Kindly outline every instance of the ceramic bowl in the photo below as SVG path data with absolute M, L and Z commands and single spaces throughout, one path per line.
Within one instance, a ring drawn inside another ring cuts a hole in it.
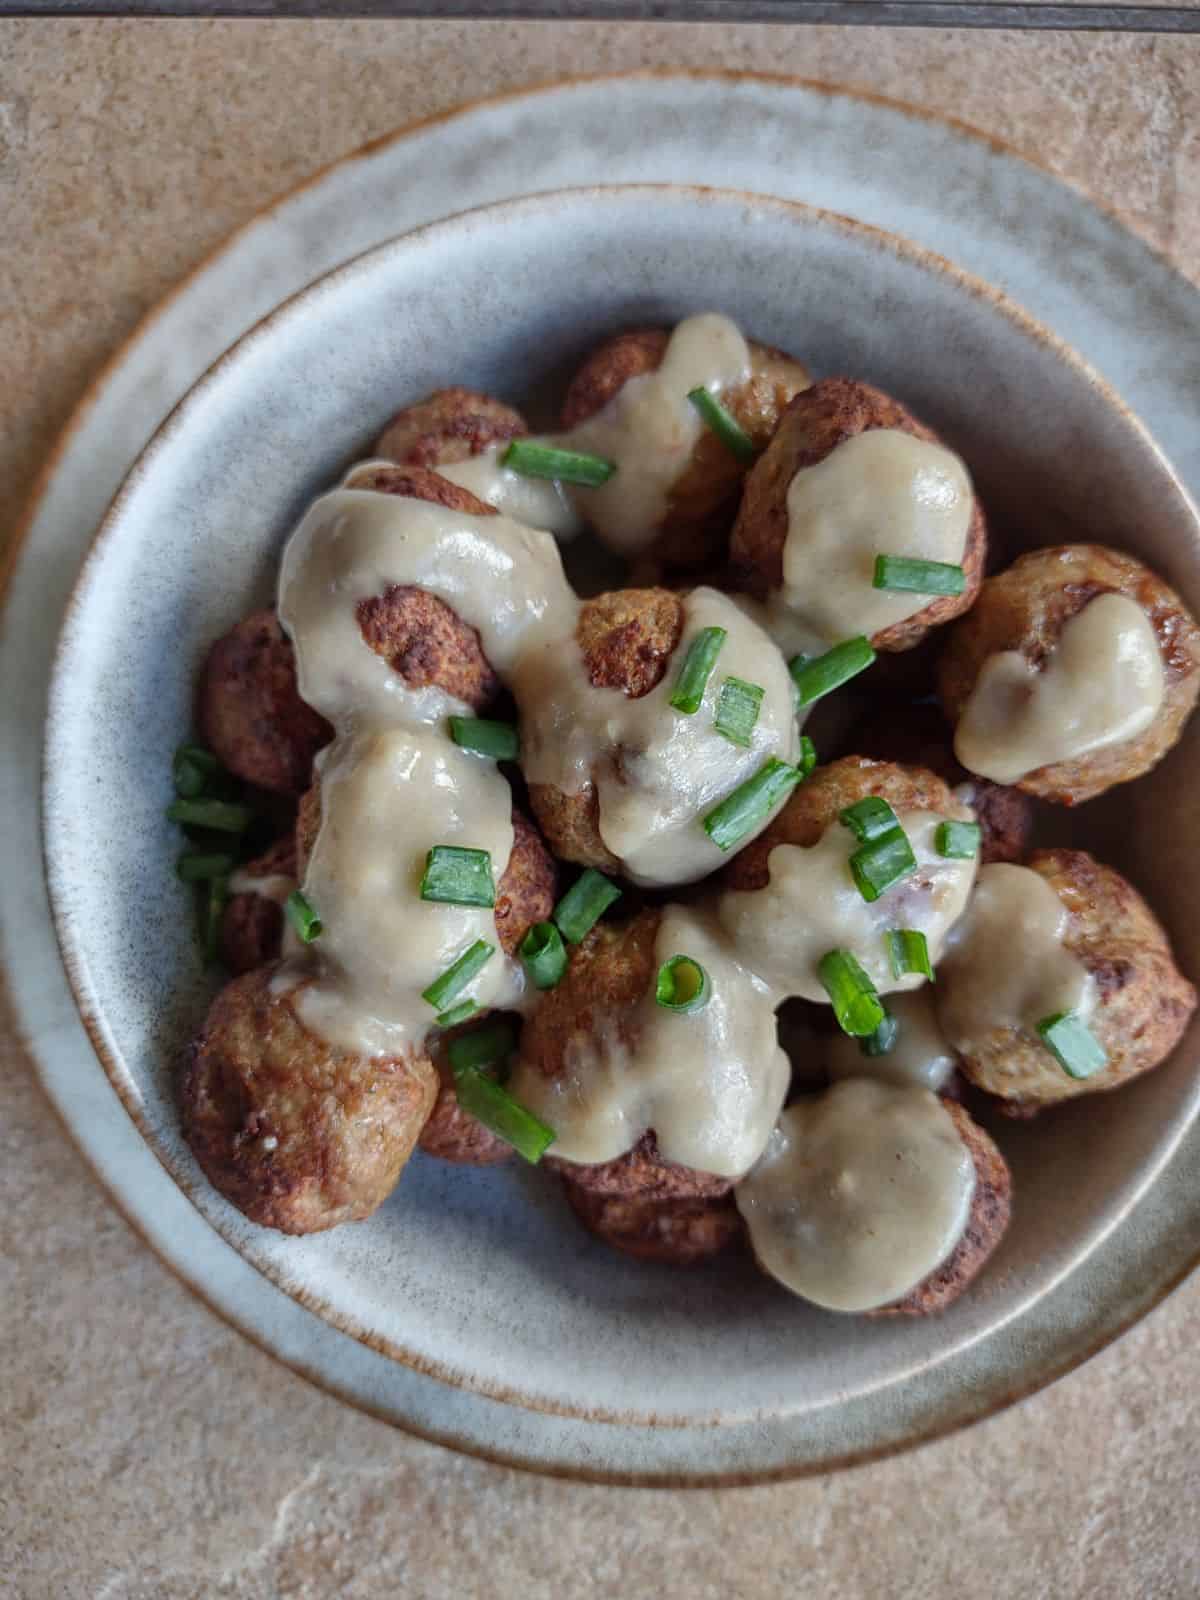
M 416 1156 L 389 1202 L 368 1222 L 299 1241 L 253 1227 L 209 1188 L 180 1138 L 174 1088 L 180 1053 L 212 994 L 193 943 L 186 895 L 173 874 L 178 835 L 165 820 L 172 751 L 189 726 L 195 672 L 211 639 L 271 594 L 280 546 L 308 500 L 362 452 L 395 408 L 444 383 L 465 383 L 538 405 L 596 340 L 618 329 L 723 308 L 757 338 L 793 350 L 818 373 L 853 373 L 897 393 L 965 455 L 1003 543 L 1010 548 L 1084 538 L 1121 546 L 1151 562 L 1200 611 L 1200 543 L 1195 509 L 1144 427 L 1078 357 L 997 293 L 911 243 L 803 205 L 714 190 L 633 187 L 566 191 L 473 211 L 376 249 L 308 289 L 242 338 L 177 408 L 132 471 L 99 533 L 68 608 L 54 676 L 46 744 L 45 845 L 54 919 L 77 1002 L 104 1067 L 150 1146 L 204 1215 L 257 1269 L 333 1324 L 420 1371 L 500 1400 L 570 1416 L 670 1427 L 810 1413 L 893 1388 L 1019 1316 L 1081 1263 L 1152 1182 L 1197 1109 L 1196 1029 L 1166 1066 L 1128 1088 L 998 1132 L 1014 1173 L 1016 1211 L 1009 1237 L 973 1290 L 938 1320 L 863 1321 L 823 1313 L 785 1295 L 746 1263 L 679 1272 L 623 1261 L 580 1232 L 546 1176 L 518 1168 L 466 1171 Z M 1125 870 L 1150 896 L 1188 973 L 1200 973 L 1200 829 L 1189 801 L 1199 746 L 1190 736 L 1152 776 L 1067 819 L 1070 836 Z

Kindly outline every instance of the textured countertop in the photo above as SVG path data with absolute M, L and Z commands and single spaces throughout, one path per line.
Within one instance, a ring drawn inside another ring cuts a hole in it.
M 653 1492 L 584 1487 L 502 1470 L 414 1441 L 312 1389 L 219 1322 L 152 1257 L 106 1201 L 41 1097 L 0 1003 L 0 1204 L 7 1228 L 0 1265 L 0 1594 L 30 1600 L 370 1596 L 505 1600 L 623 1595 L 669 1600 L 769 1600 L 785 1596 L 1135 1600 L 1200 1596 L 1200 1279 L 1194 1279 L 1122 1341 L 1049 1390 L 968 1432 L 903 1457 L 834 1477 L 754 1490 Z M 476 96 L 565 74 L 658 63 L 792 71 L 917 102 L 976 124 L 1086 187 L 1194 273 L 1200 268 L 1200 41 L 1189 38 L 521 23 L 0 22 L 0 467 L 6 507 L 15 509 L 89 378 L 159 296 L 230 230 L 318 166 L 404 121 Z

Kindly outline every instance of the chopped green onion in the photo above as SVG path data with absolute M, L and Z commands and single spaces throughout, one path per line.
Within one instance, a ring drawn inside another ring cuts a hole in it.
M 448 719 L 452 741 L 461 748 L 499 760 L 516 760 L 519 753 L 519 736 L 516 726 L 506 722 L 462 716 L 452 716 Z
M 561 934 L 553 922 L 539 922 L 530 927 L 518 947 L 518 952 L 526 972 L 536 989 L 545 990 L 555 987 L 566 973 L 567 955 Z
M 887 946 L 892 976 L 897 979 L 914 972 L 934 982 L 934 973 L 928 950 L 926 935 L 919 930 L 907 929 L 895 929 L 885 932 L 885 941 Z
M 942 857 L 957 859 L 970 859 L 979 854 L 982 830 L 979 824 L 967 822 L 951 821 L 940 823 L 935 832 L 935 848 Z
M 450 1028 L 468 1019 L 476 1013 L 479 1009 L 477 1002 L 472 999 L 466 999 L 453 1007 L 438 1014 L 435 1020 L 437 1026 L 444 1028 Z
M 876 589 L 909 592 L 927 595 L 957 596 L 964 592 L 966 585 L 965 573 L 960 565 L 880 554 L 875 561 L 873 585 Z
M 703 819 L 703 826 L 715 845 L 726 852 L 761 826 L 775 807 L 801 780 L 801 772 L 796 768 L 771 756 L 753 776 L 738 787 Z
M 898 827 L 886 835 L 860 847 L 850 858 L 850 871 L 864 900 L 873 902 L 889 889 L 916 870 L 917 863 L 909 842 L 903 831 Z
M 699 710 L 711 672 L 727 635 L 724 628 L 713 626 L 701 629 L 692 640 L 669 702 L 672 708 L 690 716 Z
M 537 1164 L 556 1136 L 555 1131 L 517 1101 L 505 1088 L 478 1070 L 468 1070 L 456 1074 L 455 1089 L 459 1105 L 495 1134 L 509 1144 L 530 1164 Z
M 860 1038 L 870 1037 L 879 1027 L 887 1015 L 870 979 L 851 952 L 835 949 L 826 953 L 818 964 L 818 975 L 831 1000 L 838 1023 L 847 1034 Z
M 801 706 L 809 704 L 838 688 L 872 664 L 876 654 L 865 637 L 859 636 L 841 642 L 819 657 L 796 656 L 788 663 Z
M 817 766 L 817 752 L 813 740 L 807 735 L 801 735 L 799 741 L 800 753 L 797 765 L 802 779 L 806 779 Z
M 661 965 L 656 978 L 655 1000 L 658 1005 L 678 1013 L 690 1013 L 702 1009 L 708 1002 L 711 990 L 710 981 L 706 970 L 692 958 L 685 955 L 675 955 Z
M 495 903 L 495 891 L 490 854 L 486 850 L 448 846 L 436 846 L 427 853 L 425 870 L 420 885 L 420 897 L 427 901 L 477 907 L 492 907 Z
M 731 676 L 724 679 L 720 691 L 714 721 L 715 730 L 733 743 L 744 748 L 751 747 L 751 735 L 758 718 L 765 691 L 762 687 Z
M 509 1021 L 500 1020 L 462 1035 L 447 1044 L 447 1054 L 451 1067 L 456 1074 L 505 1063 L 515 1050 L 517 1043 L 516 1031 Z
M 495 952 L 495 946 L 483 940 L 477 940 L 422 993 L 422 997 L 436 1010 L 441 1011 L 476 977 Z
M 248 806 L 214 799 L 178 799 L 168 806 L 166 813 L 168 819 L 174 822 L 227 833 L 239 834 L 245 831 L 254 818 L 254 811 Z
M 883 1019 L 873 1033 L 859 1039 L 859 1048 L 864 1057 L 877 1058 L 891 1053 L 897 1043 L 899 1032 L 899 1022 L 895 1016 L 885 1011 Z
M 574 484 L 586 487 L 599 487 L 608 481 L 617 470 L 614 462 L 592 455 L 544 445 L 528 440 L 514 440 L 500 457 L 501 465 L 525 476 Z
M 1043 1042 L 1055 1057 L 1065 1072 L 1074 1079 L 1087 1079 L 1108 1064 L 1106 1052 L 1076 1012 L 1059 1012 L 1047 1017 L 1037 1024 L 1037 1031 Z
M 307 944 L 312 942 L 320 936 L 323 930 L 323 924 L 302 892 L 298 888 L 290 893 L 285 904 L 286 913 L 301 941 Z
M 211 777 L 221 771 L 220 763 L 212 753 L 198 745 L 184 744 L 177 749 L 173 758 L 173 778 L 177 795 L 184 799 L 196 799 L 203 793 Z
M 621 891 L 604 875 L 592 868 L 587 868 L 560 899 L 553 912 L 553 919 L 565 939 L 572 944 L 579 944 L 609 906 L 621 897 Z
M 712 432 L 737 460 L 745 465 L 753 464 L 757 454 L 753 441 L 737 421 L 706 387 L 701 386 L 689 391 L 687 397 Z
M 850 830 L 861 843 L 869 843 L 899 828 L 899 823 L 896 813 L 889 803 L 877 796 L 868 796 L 839 812 L 839 821 Z
M 208 892 L 205 898 L 202 921 L 203 949 L 206 963 L 211 964 L 217 960 L 220 947 L 220 938 L 223 915 L 228 896 L 227 880 L 222 877 L 215 877 L 209 880 Z
M 177 874 L 182 881 L 191 883 L 227 876 L 233 869 L 235 864 L 233 855 L 222 853 L 201 854 L 192 852 L 181 855 L 177 862 Z

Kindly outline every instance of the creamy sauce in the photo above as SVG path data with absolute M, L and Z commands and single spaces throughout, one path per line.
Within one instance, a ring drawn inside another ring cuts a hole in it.
M 962 715 L 955 735 L 955 754 L 969 770 L 998 783 L 1011 783 L 1044 766 L 1067 761 L 1136 737 L 1151 724 L 1161 707 L 1166 690 L 1161 655 L 1150 621 L 1140 606 L 1124 595 L 1109 593 L 1095 598 L 1067 622 L 1046 665 L 1039 672 L 1018 651 L 1002 652 L 987 658 Z
M 627 1017 L 599 1016 L 594 1031 L 579 1034 L 560 1077 L 549 1079 L 534 1065 L 520 1064 L 509 1085 L 514 1095 L 556 1129 L 555 1156 L 587 1165 L 610 1160 L 630 1150 L 648 1129 L 654 1130 L 661 1155 L 672 1161 L 720 1176 L 738 1177 L 751 1167 L 765 1146 L 788 1090 L 791 1068 L 777 1041 L 774 1011 L 778 997 L 745 968 L 713 919 L 697 908 L 665 907 L 655 946 L 655 969 L 676 954 L 687 954 L 710 974 L 711 999 L 693 1013 L 675 1013 L 655 1003 L 653 978 L 644 997 Z
M 287 874 L 270 874 L 257 876 L 240 867 L 229 876 L 228 889 L 231 895 L 250 894 L 282 906 L 297 886 L 297 879 Z
M 848 859 L 859 846 L 854 834 L 839 822 L 832 822 L 812 848 L 778 844 L 768 855 L 769 884 L 755 891 L 727 891 L 718 901 L 718 916 L 745 963 L 782 993 L 823 1003 L 829 998 L 817 974 L 818 961 L 831 949 L 851 950 L 880 993 L 917 988 L 924 980 L 916 973 L 893 979 L 884 934 L 890 929 L 913 929 L 925 933 L 932 963 L 937 964 L 950 930 L 965 911 L 976 873 L 977 861 L 948 859 L 937 853 L 934 842 L 941 817 L 929 812 L 901 812 L 897 816 L 916 857 L 917 870 L 871 903 L 863 899 L 851 876 Z
M 738 1207 L 747 1223 L 756 1257 L 764 1269 L 791 1291 L 829 1310 L 856 1312 L 884 1306 L 906 1295 L 950 1256 L 967 1226 L 975 1184 L 975 1165 L 948 1112 L 930 1091 L 858 1079 L 838 1084 L 820 1096 L 796 1103 L 782 1114 L 759 1162 L 735 1190 Z
M 1057 1012 L 1077 1012 L 1085 1021 L 1096 1007 L 1096 982 L 1081 961 L 1063 943 L 1069 924 L 1069 913 L 1045 879 L 1029 868 L 999 863 L 984 867 L 966 916 L 955 930 L 939 970 L 935 1000 L 939 1022 L 947 1041 L 964 1053 L 1000 1028 L 1034 1032 L 1038 1022 Z
M 501 465 L 500 458 L 511 441 L 504 441 L 465 461 L 437 468 L 440 475 L 469 491 L 515 521 L 554 533 L 561 541 L 573 538 L 582 530 L 582 520 L 571 498 L 568 487 L 552 480 L 538 479 L 519 474 Z
M 826 1054 L 830 1076 L 834 1081 L 863 1077 L 904 1086 L 915 1086 L 937 1092 L 944 1088 L 956 1070 L 958 1058 L 943 1036 L 935 1012 L 933 986 L 927 983 L 915 990 L 893 994 L 886 1007 L 899 1025 L 894 1048 L 885 1055 L 871 1057 L 863 1053 L 857 1040 L 840 1033 L 831 1040 Z
M 880 553 L 961 565 L 973 509 L 973 490 L 963 462 L 944 446 L 920 440 L 900 430 L 873 429 L 842 441 L 820 462 L 795 473 L 787 493 L 788 529 L 783 551 L 783 583 L 768 603 L 781 629 L 787 616 L 829 645 L 853 635 L 872 635 L 915 614 L 930 604 L 930 596 L 873 588 L 874 562 Z

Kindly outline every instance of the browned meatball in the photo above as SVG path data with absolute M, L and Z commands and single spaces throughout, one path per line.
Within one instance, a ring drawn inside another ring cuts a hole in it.
M 411 1152 L 436 1095 L 437 1077 L 431 1062 L 421 1055 L 402 1059 L 356 1056 L 327 1045 L 302 1026 L 289 995 L 272 993 L 273 968 L 264 967 L 234 980 L 219 993 L 188 1053 L 181 1090 L 184 1134 L 210 1182 L 251 1220 L 293 1235 L 315 1232 L 369 1216 L 388 1196 Z
M 964 1073 L 973 1084 L 1004 1101 L 1004 1109 L 1020 1116 L 1080 1095 L 1113 1089 L 1159 1064 L 1176 1047 L 1196 1006 L 1196 991 L 1175 965 L 1167 935 L 1142 897 L 1126 879 L 1082 850 L 1036 850 L 1026 864 L 1049 884 L 1070 915 L 1063 945 L 1081 961 L 1096 981 L 1099 1004 L 1086 1025 L 1108 1055 L 1107 1065 L 1087 1079 L 1071 1078 L 1031 1029 L 1007 1027 L 988 1030 L 975 1039 L 957 1040 Z M 952 970 L 939 979 L 939 993 L 954 983 Z
M 684 615 L 681 597 L 665 588 L 615 590 L 583 602 L 575 632 L 592 685 L 621 690 L 631 699 L 640 698 L 658 686 L 682 634 Z M 539 823 L 558 858 L 612 872 L 620 871 L 620 861 L 606 848 L 600 835 L 598 797 L 593 784 L 572 795 L 548 785 L 530 784 L 529 800 Z
M 559 1173 L 576 1187 L 591 1194 L 655 1202 L 680 1199 L 717 1198 L 730 1192 L 734 1184 L 731 1179 L 699 1171 L 668 1160 L 660 1154 L 654 1134 L 648 1132 L 629 1152 L 612 1160 L 596 1164 L 581 1164 L 547 1156 L 543 1164 Z
M 462 1165 L 492 1165 L 508 1159 L 514 1153 L 512 1147 L 459 1105 L 451 1070 L 446 1062 L 437 1058 L 436 1048 L 434 1054 L 439 1077 L 438 1093 L 432 1113 L 421 1131 L 418 1142 L 422 1151 L 440 1159 Z
M 700 435 L 689 465 L 672 489 L 668 509 L 652 554 L 667 567 L 696 568 L 720 556 L 746 470 L 709 429 Z M 563 408 L 563 427 L 569 430 L 603 409 L 629 380 L 659 369 L 671 337 L 667 329 L 642 329 L 625 332 L 603 343 L 590 355 L 571 382 Z M 786 405 L 810 382 L 806 369 L 782 351 L 750 341 L 752 377 L 743 385 L 721 392 L 721 402 L 760 449 L 766 446 Z
M 197 699 L 197 723 L 203 740 L 230 772 L 259 787 L 277 793 L 298 794 L 309 784 L 314 756 L 334 735 L 327 721 L 299 698 L 293 647 L 273 611 L 268 608 L 245 617 L 211 647 L 201 675 Z
M 278 840 L 265 852 L 239 869 L 243 878 L 256 881 L 262 888 L 248 888 L 232 894 L 223 913 L 220 934 L 220 952 L 223 965 L 236 976 L 278 959 L 281 947 L 284 917 L 282 901 L 275 891 L 282 879 L 295 880 L 297 870 L 295 836 L 290 834 Z
M 598 1193 L 570 1180 L 564 1180 L 564 1192 L 581 1225 L 609 1246 L 638 1259 L 685 1267 L 709 1260 L 743 1242 L 745 1229 L 731 1192 L 719 1197 L 656 1196 Z
M 1101 546 L 1083 544 L 1039 549 L 1020 557 L 1009 569 L 985 582 L 974 610 L 952 629 L 939 668 L 940 692 L 950 721 L 958 723 L 987 658 L 998 653 L 1017 650 L 1034 668 L 1043 669 L 1068 621 L 1099 595 L 1119 592 L 1137 603 L 1146 614 L 1158 642 L 1165 678 L 1165 698 L 1159 714 L 1145 731 L 1133 739 L 1037 769 L 1018 780 L 1017 787 L 1040 798 L 1066 805 L 1080 804 L 1118 783 L 1134 780 L 1152 768 L 1176 742 L 1200 692 L 1200 629 L 1178 595 L 1135 558 Z
M 528 433 L 526 422 L 518 411 L 491 396 L 462 387 L 453 387 L 435 391 L 426 400 L 402 409 L 391 419 L 374 448 L 379 456 L 401 464 L 435 468 L 461 462 L 481 453 L 491 446 Z
M 971 820 L 971 811 L 957 800 L 943 780 L 927 770 L 851 755 L 816 769 L 812 776 L 798 787 L 766 830 L 747 845 L 730 863 L 722 875 L 725 886 L 739 890 L 756 890 L 769 883 L 768 857 L 773 849 L 781 843 L 809 848 L 817 843 L 842 810 L 869 795 L 885 799 L 896 811 L 919 810 L 958 820 Z
M 936 434 L 891 397 L 870 385 L 846 378 L 826 378 L 812 385 L 789 403 L 770 444 L 748 475 L 730 546 L 731 565 L 742 588 L 761 596 L 783 584 L 783 551 L 788 533 L 787 492 L 797 472 L 821 462 L 843 441 L 875 429 L 899 430 L 925 442 L 941 443 Z M 939 597 L 909 617 L 877 632 L 870 641 L 878 651 L 902 651 L 915 647 L 932 628 L 966 611 L 973 603 L 983 577 L 987 542 L 984 513 L 975 499 L 962 564 L 967 583 L 962 595 Z

